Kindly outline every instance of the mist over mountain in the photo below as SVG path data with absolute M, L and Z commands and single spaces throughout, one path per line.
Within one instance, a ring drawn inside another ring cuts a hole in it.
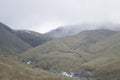
M 120 80 L 120 0 L 0 0 L 0 80 Z
M 50 31 L 44 34 L 50 36 L 54 38 L 59 38 L 63 37 L 70 36 L 80 33 L 81 31 L 90 30 L 104 29 L 106 29 L 118 31 L 120 30 L 120 25 L 118 24 L 107 23 L 103 24 L 104 23 L 100 24 L 85 24 L 73 25 L 63 26 Z
M 14 70 L 13 74 L 20 79 L 22 79 L 29 80 L 27 79 L 33 80 L 33 77 L 35 76 L 34 80 L 35 79 L 42 80 L 43 78 L 47 80 L 52 79 L 50 80 L 55 80 L 61 77 L 63 77 L 61 80 L 73 80 L 73 78 L 78 79 L 84 80 L 88 80 L 88 78 L 91 80 L 119 80 L 120 76 L 119 77 L 120 67 L 120 46 L 120 33 L 119 24 L 104 24 L 97 25 L 99 24 L 90 25 L 86 24 L 78 25 L 74 25 L 61 27 L 51 31 L 45 34 L 41 34 L 33 31 L 27 30 L 14 30 L 2 23 L 0 23 L 0 60 L 3 60 L 0 63 L 2 70 L 1 74 L 11 76 L 9 77 L 4 76 L 0 78 L 6 78 L 4 79 L 10 78 L 14 79 L 16 78 L 12 75 L 7 73 L 8 71 L 11 72 Z M 30 75 L 33 75 L 29 79 L 27 72 L 31 72 Z M 42 78 L 37 76 L 38 74 L 43 77 Z M 47 74 L 52 75 L 46 77 L 46 73 Z M 67 78 L 65 76 L 70 77 L 71 76 L 73 77 L 71 78 Z M 20 72 L 16 73 L 15 72 L 19 70 L 19 71 Z M 23 72 L 25 75 L 19 73 Z M 12 59 L 7 58 L 10 56 Z M 58 74 L 62 74 L 61 76 L 57 75 Z M 40 71 L 40 75 L 38 71 L 38 69 Z M 62 75 L 65 75 L 64 77 Z M 107 74 L 109 73 L 110 75 Z M 107 79 L 106 78 L 107 75 Z

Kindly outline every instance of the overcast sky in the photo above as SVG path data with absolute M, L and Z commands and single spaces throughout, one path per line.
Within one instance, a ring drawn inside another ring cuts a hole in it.
M 59 26 L 74 24 L 89 23 L 98 23 L 107 22 L 120 23 L 120 0 L 0 0 L 0 21 L 8 25 L 9 26 L 14 29 L 27 29 L 34 30 L 39 32 L 44 33 Z

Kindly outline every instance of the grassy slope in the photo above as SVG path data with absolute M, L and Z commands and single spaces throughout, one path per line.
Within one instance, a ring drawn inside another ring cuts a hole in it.
M 14 59 L 2 58 L 0 58 L 0 80 L 73 80 L 73 79 L 65 77 L 65 76 L 55 74 L 45 71 L 41 69 L 33 68 L 31 66 L 21 63 Z
M 96 76 L 98 80 L 119 80 L 120 78 L 120 52 L 119 54 L 120 50 L 120 33 L 117 34 L 107 39 L 105 39 L 105 40 L 94 45 L 90 48 L 90 52 L 91 50 L 92 54 L 96 54 L 92 60 L 82 65 L 82 68 L 89 68 L 94 70 L 95 74 L 95 76 Z
M 88 53 L 90 52 L 86 51 L 89 47 L 90 46 L 94 44 L 111 36 L 115 34 L 116 32 L 111 31 L 107 30 L 106 30 L 102 29 L 104 30 L 86 31 L 82 32 L 79 34 L 78 35 L 65 38 L 53 40 L 48 42 L 48 43 L 42 45 L 27 52 L 21 55 L 23 56 L 32 60 L 33 60 L 33 64 L 37 65 L 45 69 L 49 70 L 53 70 L 62 71 L 60 70 L 67 71 L 78 71 L 80 68 L 81 64 L 82 64 L 86 62 L 94 56 L 94 54 L 90 54 Z M 80 48 L 82 49 L 79 50 L 75 50 L 79 48 Z
M 18 37 L 15 35 L 14 31 L 5 25 L 1 24 L 0 25 L 0 54 L 3 55 L 7 55 L 5 56 L 12 55 L 17 55 L 17 53 L 21 53 L 33 47 L 31 47 L 31 46 L 23 41 Z

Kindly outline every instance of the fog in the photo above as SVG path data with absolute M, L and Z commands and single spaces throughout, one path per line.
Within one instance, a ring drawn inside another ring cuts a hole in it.
M 36 31 L 42 33 L 44 33 L 52 29 L 56 28 L 60 26 L 70 25 L 77 24 L 93 24 L 110 23 L 119 24 L 120 22 L 120 9 L 119 11 L 120 5 L 120 0 L 0 0 L 0 21 L 6 24 L 12 28 L 15 29 L 27 29 Z M 93 26 L 89 28 L 97 28 L 95 27 L 97 26 Z M 86 27 L 88 28 L 90 27 Z

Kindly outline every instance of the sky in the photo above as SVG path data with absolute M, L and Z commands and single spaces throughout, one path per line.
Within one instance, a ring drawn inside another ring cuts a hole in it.
M 89 23 L 102 23 L 109 22 L 116 23 L 120 23 L 120 0 L 0 0 L 0 22 L 4 23 L 14 29 L 26 29 L 33 30 L 38 32 L 43 33 L 47 32 L 60 26 L 76 24 Z

